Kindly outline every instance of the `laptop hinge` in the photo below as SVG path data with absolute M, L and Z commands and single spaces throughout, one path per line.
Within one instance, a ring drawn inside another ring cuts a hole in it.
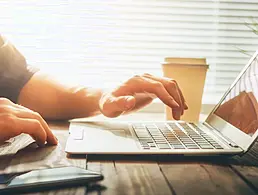
M 215 128 L 209 125 L 208 123 L 204 122 L 203 125 L 212 130 L 216 130 L 213 132 L 215 132 L 217 136 L 218 136 L 229 145 L 232 147 L 237 148 L 238 148 L 240 147 L 229 139 L 225 137 Z

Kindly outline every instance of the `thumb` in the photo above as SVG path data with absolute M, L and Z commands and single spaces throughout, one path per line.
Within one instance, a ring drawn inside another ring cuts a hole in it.
M 132 96 L 122 96 L 116 97 L 112 96 L 108 96 L 104 102 L 103 103 L 102 108 L 102 112 L 105 116 L 110 117 L 116 117 L 120 115 L 124 112 L 132 109 L 133 108 L 134 108 L 136 101 L 134 97 Z

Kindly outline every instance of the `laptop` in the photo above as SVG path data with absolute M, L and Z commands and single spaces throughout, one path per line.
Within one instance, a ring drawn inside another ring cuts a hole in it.
M 70 154 L 120 154 L 124 155 L 151 154 L 155 154 L 160 155 L 164 154 L 201 155 L 233 155 L 245 153 L 257 139 L 258 131 L 258 60 L 258 50 L 249 61 L 212 111 L 204 122 L 195 123 L 180 121 L 138 121 L 134 122 L 118 121 L 98 121 L 76 122 L 71 122 L 69 129 L 70 134 L 67 141 L 65 151 Z

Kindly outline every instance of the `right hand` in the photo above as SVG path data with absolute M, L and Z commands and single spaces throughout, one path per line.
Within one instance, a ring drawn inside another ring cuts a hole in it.
M 184 110 L 188 109 L 182 92 L 177 83 L 174 79 L 163 77 L 157 77 L 146 73 L 141 76 L 137 75 L 129 79 L 125 82 L 112 91 L 108 93 L 104 93 L 99 101 L 99 105 L 101 113 L 107 117 L 116 117 L 122 114 L 127 113 L 138 110 L 146 106 L 151 103 L 154 98 L 158 97 L 161 101 L 172 109 L 172 114 L 174 119 L 179 120 L 182 115 L 184 114 Z
M 7 140 L 23 133 L 28 134 L 34 139 L 39 146 L 44 146 L 46 142 L 53 145 L 57 145 L 57 140 L 51 131 L 44 119 L 38 113 L 31 110 L 20 105 L 16 104 L 5 98 L 0 98 L 0 144 Z

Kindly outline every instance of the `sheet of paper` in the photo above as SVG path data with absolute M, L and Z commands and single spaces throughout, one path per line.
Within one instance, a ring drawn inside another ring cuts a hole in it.
M 17 153 L 20 150 L 24 148 L 34 142 L 34 141 L 29 135 L 25 134 L 22 134 L 20 135 L 10 139 L 4 143 L 5 144 L 0 145 L 0 156 L 13 155 Z

